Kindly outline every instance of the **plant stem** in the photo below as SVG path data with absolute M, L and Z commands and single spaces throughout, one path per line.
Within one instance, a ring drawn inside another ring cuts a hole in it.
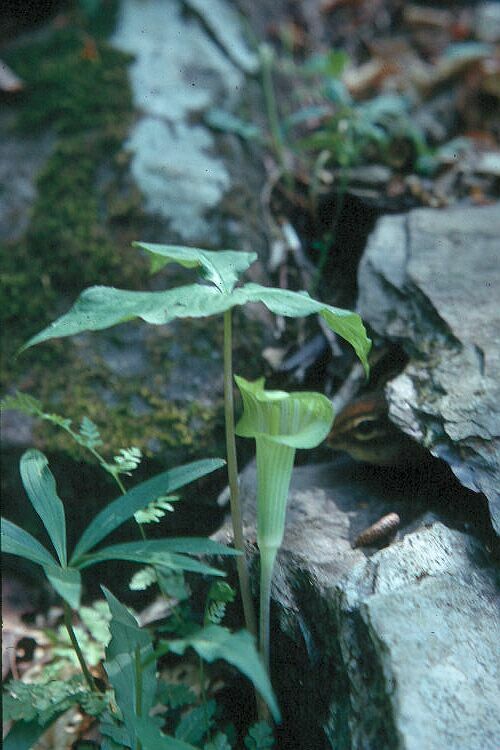
M 270 616 L 271 586 L 274 564 L 278 550 L 274 548 L 260 548 L 260 604 L 259 649 L 266 669 L 269 675 L 270 667 Z
M 79 662 L 86 681 L 91 691 L 95 692 L 99 692 L 99 691 L 91 674 L 79 645 L 73 628 L 72 619 L 72 611 L 68 603 L 64 601 L 64 620 L 69 636 L 70 640 Z
M 286 184 L 289 189 L 293 189 L 293 181 L 290 172 L 287 168 L 287 163 L 282 134 L 279 121 L 279 117 L 274 87 L 272 77 L 273 53 L 268 45 L 262 44 L 259 48 L 259 54 L 261 65 L 263 91 L 267 115 L 271 136 L 272 145 L 279 163 L 283 171 Z
M 259 650 L 267 673 L 270 677 L 270 616 L 271 586 L 274 564 L 277 552 L 277 548 L 260 548 L 260 589 Z M 258 702 L 258 716 L 260 721 L 270 721 L 270 713 L 267 704 L 261 698 Z
M 136 704 L 135 708 L 136 716 L 140 718 L 142 715 L 142 668 L 140 650 L 140 646 L 136 644 L 135 651 L 135 682 Z M 138 739 L 136 745 L 136 750 L 142 750 L 142 744 Z
M 242 602 L 246 627 L 249 632 L 256 637 L 257 633 L 256 618 L 252 599 L 244 544 L 242 514 L 239 496 L 238 474 L 235 437 L 234 418 L 232 357 L 232 326 L 231 309 L 224 312 L 224 400 L 226 444 L 231 513 L 235 548 L 242 553 L 236 560 Z

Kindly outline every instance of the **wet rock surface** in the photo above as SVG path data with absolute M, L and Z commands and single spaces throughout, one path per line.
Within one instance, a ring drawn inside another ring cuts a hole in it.
M 449 210 L 415 210 L 406 215 L 384 217 L 379 222 L 369 241 L 359 268 L 359 312 L 381 337 L 400 343 L 411 358 L 404 372 L 386 387 L 390 418 L 402 430 L 448 463 L 462 484 L 488 498 L 493 522 L 498 532 L 500 528 L 500 352 L 498 344 L 500 340 L 498 238 L 500 231 L 500 212 L 497 206 L 456 208 Z
M 292 482 L 284 543 L 279 555 L 273 586 L 274 616 L 273 677 L 285 711 L 283 747 L 334 748 L 338 750 L 382 750 L 450 747 L 456 750 L 494 750 L 500 733 L 499 700 L 495 686 L 500 672 L 497 644 L 499 635 L 498 602 L 494 569 L 481 539 L 462 530 L 468 526 L 446 515 L 446 499 L 431 512 L 427 509 L 431 496 L 444 494 L 427 475 L 414 483 L 411 501 L 390 473 L 379 474 L 346 460 L 332 463 L 295 468 Z M 360 531 L 388 512 L 398 512 L 402 521 L 396 539 L 385 548 L 352 549 L 352 544 Z M 241 475 L 247 539 L 255 539 L 255 469 L 251 464 Z M 252 562 L 252 577 L 257 590 L 258 567 L 255 556 Z M 231 535 L 227 525 L 217 535 L 223 539 Z

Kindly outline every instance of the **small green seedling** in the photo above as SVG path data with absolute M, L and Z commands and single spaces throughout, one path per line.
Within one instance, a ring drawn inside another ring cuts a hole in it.
M 236 434 L 242 437 L 253 438 L 256 442 L 257 484 L 257 538 L 260 554 L 260 649 L 265 664 L 269 672 L 269 651 L 270 603 L 272 575 L 277 553 L 283 541 L 287 500 L 296 449 L 316 447 L 325 439 L 331 428 L 334 416 L 333 408 L 329 399 L 319 393 L 303 392 L 289 393 L 282 391 L 265 391 L 263 378 L 250 382 L 236 375 L 235 379 L 243 398 L 244 412 L 236 427 Z

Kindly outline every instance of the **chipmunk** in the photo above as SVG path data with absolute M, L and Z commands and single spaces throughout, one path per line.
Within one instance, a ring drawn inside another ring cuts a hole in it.
M 346 451 L 356 460 L 382 466 L 398 466 L 415 465 L 428 458 L 428 454 L 425 449 L 402 432 L 389 420 L 386 400 L 381 390 L 358 398 L 346 406 L 337 417 L 326 442 L 331 449 Z

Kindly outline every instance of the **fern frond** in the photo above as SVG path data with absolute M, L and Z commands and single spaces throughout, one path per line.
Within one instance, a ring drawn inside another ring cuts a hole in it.
M 103 445 L 99 430 L 95 423 L 86 416 L 84 416 L 81 422 L 79 430 L 79 437 L 81 441 L 81 444 L 90 449 L 94 449 Z
M 204 619 L 206 624 L 212 623 L 218 625 L 223 621 L 226 612 L 227 604 L 235 600 L 236 591 L 230 585 L 225 582 L 215 581 L 212 584 L 208 592 Z
M 146 508 L 136 512 L 133 516 L 138 524 L 157 523 L 166 515 L 166 512 L 173 512 L 174 509 L 171 503 L 178 500 L 179 496 L 161 496 L 150 502 Z
M 94 602 L 91 606 L 81 606 L 79 610 L 79 615 L 83 623 L 89 632 L 92 638 L 100 644 L 105 647 L 109 644 L 111 637 L 109 626 L 111 619 L 111 614 L 108 603 L 102 599 Z
M 82 702 L 89 692 L 82 675 L 76 675 L 66 680 L 54 680 L 45 684 L 25 683 L 19 680 L 11 680 L 7 685 L 3 697 L 3 720 L 19 720 L 30 721 L 37 718 L 40 723 L 45 723 L 56 714 L 64 711 L 72 705 Z
M 131 448 L 125 449 L 124 448 L 120 449 L 119 454 L 114 456 L 114 464 L 108 464 L 106 467 L 110 473 L 117 475 L 118 474 L 123 474 L 130 475 L 130 473 L 138 467 L 142 459 L 142 452 L 139 447 L 132 446 Z
M 7 395 L 0 403 L 0 407 L 2 411 L 7 410 L 16 410 L 31 416 L 39 416 L 43 414 L 43 408 L 41 402 L 28 394 L 17 391 L 14 395 Z
M 151 566 L 147 566 L 142 568 L 133 575 L 129 583 L 129 589 L 135 591 L 143 591 L 152 585 L 158 582 L 158 577 L 155 569 Z

